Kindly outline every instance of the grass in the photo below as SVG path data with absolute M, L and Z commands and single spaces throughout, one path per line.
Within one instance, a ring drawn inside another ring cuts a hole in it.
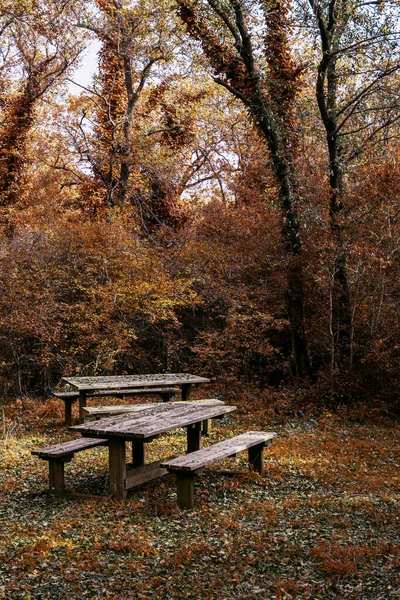
M 24 402 L 18 408 L 22 422 L 18 428 L 12 408 L 3 418 L 0 460 L 0 599 L 78 599 L 85 598 L 115 600 L 165 598 L 220 599 L 331 599 L 388 600 L 397 597 L 400 582 L 396 572 L 399 566 L 398 528 L 399 472 L 398 437 L 395 425 L 350 423 L 326 414 L 312 423 L 307 417 L 276 424 L 261 403 L 239 403 L 239 410 L 214 427 L 206 445 L 250 429 L 268 429 L 279 433 L 265 453 L 266 477 L 247 472 L 245 453 L 212 466 L 196 481 L 196 509 L 182 512 L 176 507 L 174 479 L 171 475 L 134 489 L 124 503 L 107 497 L 107 449 L 101 447 L 78 455 L 66 466 L 67 486 L 77 493 L 59 500 L 47 494 L 47 464 L 30 455 L 31 450 L 72 436 L 53 420 L 60 420 L 59 404 Z M 185 450 L 184 433 L 174 432 L 150 443 L 150 460 Z

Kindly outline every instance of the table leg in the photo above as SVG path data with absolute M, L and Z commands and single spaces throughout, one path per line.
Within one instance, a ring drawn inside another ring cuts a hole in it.
M 65 425 L 67 426 L 71 426 L 72 422 L 72 402 L 68 400 L 66 400 L 64 401 L 65 405 Z
M 182 402 L 183 401 L 189 401 L 190 397 L 191 384 L 190 383 L 188 384 L 182 384 L 181 389 Z
M 79 424 L 82 424 L 84 421 L 84 415 L 83 410 L 86 406 L 86 391 L 84 390 L 80 390 L 79 393 Z
M 125 446 L 125 440 L 120 438 L 111 438 L 109 441 L 109 480 L 110 494 L 114 497 L 124 499 L 126 498 L 126 491 L 125 487 L 126 473 Z
M 202 424 L 202 435 L 207 437 L 210 434 L 212 421 L 211 419 L 206 419 L 208 420 L 204 420 Z
M 202 440 L 201 431 L 201 422 L 191 425 L 187 427 L 187 453 L 193 452 L 201 449 L 201 438 Z
M 145 463 L 146 448 L 144 443 L 139 440 L 132 440 L 132 467 L 138 467 L 144 465 Z

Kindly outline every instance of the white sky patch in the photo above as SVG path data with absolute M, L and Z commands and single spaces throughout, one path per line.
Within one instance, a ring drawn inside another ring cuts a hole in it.
M 68 83 L 68 89 L 71 94 L 78 94 L 80 90 L 79 86 L 89 87 L 91 85 L 93 76 L 96 72 L 98 67 L 98 53 L 101 47 L 101 42 L 98 40 L 93 40 L 89 45 L 83 56 L 81 64 L 76 70 L 71 78 L 72 81 Z

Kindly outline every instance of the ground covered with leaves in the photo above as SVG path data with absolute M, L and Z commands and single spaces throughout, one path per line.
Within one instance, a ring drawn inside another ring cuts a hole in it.
M 75 492 L 60 500 L 47 493 L 47 464 L 31 455 L 30 450 L 73 437 L 53 416 L 54 405 L 42 410 L 40 420 L 31 419 L 17 427 L 4 416 L 0 455 L 0 599 L 98 599 L 118 600 L 163 598 L 222 599 L 325 599 L 390 600 L 399 594 L 399 464 L 397 427 L 387 423 L 353 423 L 325 413 L 312 419 L 302 414 L 277 421 L 258 401 L 238 403 L 238 411 L 216 423 L 204 446 L 251 429 L 274 430 L 279 435 L 265 451 L 266 473 L 264 478 L 247 470 L 245 453 L 213 465 L 196 480 L 196 508 L 190 512 L 177 509 L 174 476 L 167 476 L 131 491 L 126 501 L 116 501 L 107 496 L 107 448 L 99 448 L 79 454 L 66 467 L 67 487 Z M 149 449 L 150 459 L 185 451 L 185 432 L 174 432 L 153 441 Z

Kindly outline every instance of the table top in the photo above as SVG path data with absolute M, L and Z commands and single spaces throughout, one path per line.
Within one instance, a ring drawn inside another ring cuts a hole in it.
M 180 373 L 176 374 L 155 374 L 133 375 L 109 376 L 85 377 L 69 377 L 63 378 L 63 381 L 80 390 L 84 391 L 110 389 L 120 390 L 138 387 L 148 387 L 190 384 L 207 383 L 211 379 L 185 373 Z
M 70 431 L 78 431 L 86 437 L 114 438 L 118 437 L 126 440 L 137 439 L 144 440 L 165 432 L 194 424 L 209 419 L 218 417 L 236 410 L 235 406 L 222 405 L 210 406 L 200 406 L 193 403 L 184 405 L 171 403 L 143 410 L 137 413 L 131 413 L 110 417 L 70 427 Z

